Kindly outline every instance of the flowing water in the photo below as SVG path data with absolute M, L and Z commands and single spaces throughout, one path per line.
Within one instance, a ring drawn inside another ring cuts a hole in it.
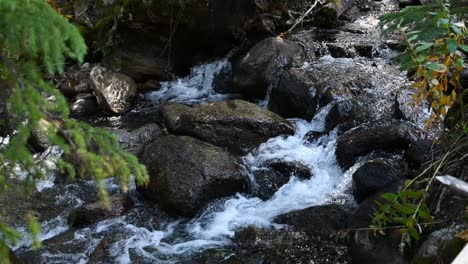
M 352 197 L 349 193 L 352 173 L 358 168 L 359 164 L 344 172 L 337 165 L 335 154 L 337 132 L 333 131 L 311 142 L 304 138 L 309 131 L 324 131 L 324 118 L 330 106 L 321 108 L 315 118 L 309 122 L 299 119 L 290 120 L 295 128 L 295 134 L 290 136 L 281 136 L 271 139 L 243 157 L 245 165 L 253 176 L 256 170 L 261 170 L 271 161 L 277 160 L 299 162 L 309 167 L 312 178 L 303 181 L 292 175 L 288 183 L 280 188 L 271 198 L 265 201 L 255 197 L 240 194 L 213 202 L 193 219 L 174 218 L 142 201 L 134 187 L 131 192 L 136 206 L 126 215 L 118 218 L 105 220 L 84 229 L 70 231 L 65 220 L 66 215 L 73 208 L 83 204 L 83 194 L 76 191 L 83 186 L 93 186 L 90 182 L 75 183 L 61 188 L 60 194 L 56 198 L 56 204 L 66 209 L 54 219 L 43 223 L 43 240 L 63 232 L 69 236 L 56 246 L 50 246 L 40 252 L 43 263 L 86 263 L 94 250 L 103 239 L 107 240 L 108 250 L 106 259 L 110 263 L 175 263 L 186 260 L 209 248 L 229 247 L 236 230 L 251 225 L 282 228 L 272 220 L 278 215 L 312 206 L 333 203 L 353 203 Z M 191 75 L 173 82 L 164 82 L 160 90 L 146 95 L 147 100 L 157 103 L 172 101 L 193 104 L 230 99 L 233 95 L 216 93 L 213 88 L 214 77 L 224 70 L 230 70 L 230 61 L 226 59 L 194 68 Z M 353 59 L 335 59 L 326 55 L 317 61 L 322 64 L 355 65 L 361 63 L 368 69 L 373 69 L 368 75 L 373 75 L 375 71 L 386 72 L 386 68 L 378 68 L 387 62 L 377 61 L 377 67 L 371 66 L 375 61 L 361 58 Z M 399 72 L 392 71 L 388 74 L 394 82 L 383 79 L 373 80 L 385 90 L 404 81 Z M 111 181 L 107 182 L 109 189 L 116 191 L 117 186 Z M 370 22 L 366 18 L 356 21 L 367 26 Z M 42 190 L 58 188 L 49 183 Z M 28 251 L 25 247 L 18 247 L 18 252 Z M 267 105 L 268 98 L 260 103 L 263 107 Z M 305 64 L 304 69 L 314 66 L 311 64 Z M 252 183 L 255 184 L 255 177 L 251 176 Z

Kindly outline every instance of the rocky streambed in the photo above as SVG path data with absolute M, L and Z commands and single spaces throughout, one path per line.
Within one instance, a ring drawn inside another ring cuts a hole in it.
M 43 226 L 43 247 L 36 251 L 29 249 L 27 240 L 14 248 L 14 254 L 24 263 L 375 263 L 407 263 L 409 258 L 399 253 L 400 236 L 396 233 L 374 238 L 372 231 L 354 231 L 368 226 L 381 193 L 396 190 L 419 169 L 426 159 L 421 153 L 429 153 L 428 142 L 421 139 L 424 134 L 418 125 L 428 114 L 408 106 L 411 92 L 406 76 L 390 59 L 398 53 L 395 40 L 381 39 L 377 26 L 379 15 L 395 9 L 397 4 L 389 0 L 351 2 L 334 29 L 306 25 L 285 37 L 268 36 L 267 26 L 279 25 L 274 14 L 259 16 L 263 37 L 231 51 L 225 58 L 194 67 L 186 77 L 158 82 L 149 77 L 148 67 L 112 68 L 106 61 L 71 67 L 58 81 L 58 86 L 70 99 L 72 115 L 96 126 L 104 127 L 116 134 L 123 148 L 138 156 L 147 167 L 151 177 L 148 187 L 133 186 L 128 193 L 122 193 L 111 179 L 105 181 L 111 194 L 112 210 L 107 211 L 95 196 L 92 181 L 68 182 L 52 173 L 43 188 L 31 194 L 36 203 L 21 203 L 11 209 L 12 196 L 0 197 L 0 217 L 16 222 L 11 216 L 32 209 L 37 211 Z M 135 63 L 140 58 L 133 56 L 128 62 Z M 118 45 L 117 54 L 125 54 Z

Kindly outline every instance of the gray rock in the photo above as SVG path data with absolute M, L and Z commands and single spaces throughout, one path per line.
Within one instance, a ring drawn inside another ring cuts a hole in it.
M 99 110 L 99 105 L 97 100 L 95 96 L 91 94 L 78 94 L 75 99 L 70 105 L 70 111 L 72 116 L 75 117 L 84 117 L 92 115 L 98 112 Z
M 381 159 L 374 159 L 363 164 L 353 175 L 353 187 L 354 195 L 358 203 L 363 201 L 373 195 L 379 192 L 387 186 L 400 181 L 405 178 L 407 173 L 403 165 L 391 160 Z
M 281 215 L 275 218 L 274 222 L 281 224 L 286 224 L 295 228 L 295 230 L 304 232 L 311 236 L 316 236 L 331 237 L 337 235 L 338 232 L 345 228 L 351 214 L 351 210 L 343 205 L 335 204 L 329 204 L 331 205 L 315 206 Z
M 156 124 L 148 124 L 138 128 L 130 130 L 121 129 L 113 128 L 109 130 L 118 136 L 118 140 L 122 149 L 137 156 L 141 155 L 146 145 L 152 142 L 164 134 L 161 128 Z
M 102 109 L 107 112 L 113 114 L 123 113 L 129 110 L 137 93 L 137 87 L 133 80 L 127 76 L 122 74 L 110 71 L 100 66 L 96 66 L 91 70 L 90 77 L 94 85 L 93 90 Z
M 233 81 L 234 89 L 245 96 L 256 98 L 265 98 L 269 85 L 273 84 L 273 81 L 279 77 L 283 68 L 290 65 L 299 64 L 303 59 L 305 55 L 301 47 L 297 44 L 289 40 L 277 37 L 270 37 L 258 43 L 234 65 L 233 72 Z
M 366 155 L 374 151 L 380 151 L 389 152 L 407 149 L 410 143 L 418 139 L 414 128 L 408 123 L 401 121 L 389 121 L 391 122 L 381 121 L 383 122 L 371 123 L 373 124 L 367 123 L 348 131 L 339 137 L 337 142 L 336 155 L 338 163 L 343 169 L 347 169 L 351 167 L 359 157 Z
M 256 147 L 270 138 L 281 135 L 289 135 L 294 133 L 293 128 L 289 122 L 281 117 L 254 104 L 239 100 L 233 100 L 231 101 L 216 102 L 190 107 L 171 103 L 161 107 L 161 114 L 169 131 L 176 134 L 191 136 L 229 150 L 236 153 L 245 153 L 245 151 Z
M 238 159 L 220 148 L 190 137 L 169 135 L 160 138 L 147 146 L 142 156 L 141 161 L 147 168 L 150 175 L 150 181 L 146 187 L 139 187 L 138 190 L 148 199 L 157 203 L 166 211 L 191 218 L 203 207 L 215 199 L 233 195 L 238 192 L 245 192 L 249 190 L 249 177 Z
M 278 85 L 272 88 L 268 105 L 268 109 L 276 113 L 285 118 L 301 118 L 311 120 L 315 115 L 317 107 L 317 102 L 316 98 L 317 90 L 315 87 L 315 83 L 307 77 L 306 73 L 301 68 L 291 68 L 282 74 Z

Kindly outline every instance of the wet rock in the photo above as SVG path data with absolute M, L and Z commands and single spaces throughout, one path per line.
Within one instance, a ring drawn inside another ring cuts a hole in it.
M 337 43 L 328 43 L 327 46 L 329 52 L 332 57 L 337 58 L 352 58 L 356 57 L 356 51 L 345 46 L 341 45 Z
M 93 203 L 74 209 L 68 216 L 68 225 L 73 228 L 82 228 L 91 225 L 100 221 L 121 216 L 127 213 L 133 206 L 133 202 L 130 197 L 126 194 L 117 194 L 109 198 L 111 199 L 109 200 L 110 206 L 108 209 L 103 201 L 97 201 Z
M 93 90 L 96 97 L 101 108 L 108 113 L 115 114 L 122 113 L 128 111 L 133 104 L 137 91 L 136 85 L 132 79 L 125 75 L 110 71 L 102 67 L 96 66 L 91 70 L 90 77 L 94 85 Z
M 12 250 L 8 249 L 7 248 L 8 252 L 8 256 L 7 257 L 10 264 L 22 264 L 25 263 L 21 261 Z
M 53 145 L 52 144 L 49 139 L 49 133 L 54 132 L 52 131 L 57 131 L 57 128 L 53 126 L 55 126 L 59 127 L 63 124 L 59 121 L 55 121 L 55 124 L 44 119 L 41 119 L 38 124 L 38 126 L 32 129 L 31 135 L 28 141 L 29 146 L 31 147 L 33 151 L 38 152 L 43 152 Z
M 302 231 L 311 236 L 333 237 L 341 230 L 345 228 L 348 220 L 351 214 L 351 210 L 345 206 L 337 204 L 329 204 L 331 205 L 315 206 L 281 215 L 275 218 L 274 222 L 281 224 L 285 224 L 294 227 L 294 230 Z
M 411 168 L 416 169 L 420 168 L 425 163 L 430 161 L 432 156 L 434 155 L 433 151 L 435 151 L 437 147 L 433 145 L 434 143 L 433 141 L 429 140 L 417 140 L 419 141 L 412 142 L 409 147 L 407 151 L 405 152 L 405 156 L 408 163 Z
M 448 227 L 437 230 L 431 233 L 428 237 L 422 244 L 419 248 L 416 254 L 413 258 L 411 263 L 417 264 L 432 263 L 452 263 L 452 262 L 458 254 L 465 246 L 466 242 L 459 238 L 454 235 L 467 229 L 465 225 L 454 225 Z
M 332 2 L 327 3 L 323 6 L 319 8 L 318 12 L 314 16 L 314 24 L 321 27 L 333 27 L 337 25 L 338 19 L 340 16 L 353 7 L 356 1 L 354 0 L 341 0 L 339 5 Z
M 113 247 L 115 247 L 114 243 L 115 243 L 122 240 L 127 239 L 124 234 L 113 234 L 113 235 L 103 238 L 99 243 L 91 254 L 90 254 L 88 262 L 90 264 L 111 263 L 115 261 L 115 260 L 116 259 L 112 258 Z
M 274 170 L 280 173 L 291 176 L 293 175 L 301 179 L 307 179 L 311 177 L 311 167 L 305 165 L 299 162 L 281 161 L 273 161 L 268 163 L 268 166 L 272 168 Z
M 407 172 L 404 170 L 404 166 L 391 160 L 381 159 L 374 159 L 363 164 L 353 175 L 353 189 L 354 195 L 358 203 L 363 201 L 373 195 L 379 192 L 387 186 L 400 181 L 405 177 Z
M 338 163 L 343 169 L 347 169 L 351 167 L 360 156 L 366 155 L 374 151 L 379 151 L 390 152 L 407 149 L 410 143 L 416 140 L 417 138 L 414 128 L 408 123 L 401 121 L 392 121 L 388 122 L 384 121 L 383 122 L 373 123 L 367 123 L 348 131 L 338 138 L 336 151 L 335 151 Z
M 328 133 L 324 132 L 314 131 L 309 131 L 304 137 L 304 141 L 305 140 L 311 143 L 317 140 Z
M 269 85 L 273 84 L 274 80 L 278 78 L 281 73 L 281 70 L 287 66 L 297 64 L 302 60 L 304 56 L 302 48 L 297 44 L 289 40 L 277 37 L 271 37 L 260 42 L 250 49 L 250 51 L 245 55 L 234 65 L 233 72 L 233 82 L 235 90 L 245 96 L 262 99 L 266 96 Z
M 339 125 L 339 132 L 345 132 L 350 129 L 369 121 L 373 119 L 372 114 L 373 112 L 368 103 L 364 98 L 363 101 L 351 99 L 353 100 L 345 100 L 341 101 L 333 102 L 331 107 L 325 117 L 325 131 L 330 131 Z
M 75 65 L 68 67 L 64 73 L 56 78 L 54 81 L 59 89 L 66 98 L 72 99 L 79 94 L 84 93 L 92 93 L 92 83 L 89 76 L 90 72 L 94 65 L 90 63 L 85 63 L 81 65 Z
M 380 235 L 376 236 L 373 230 L 354 230 L 352 229 L 368 228 L 371 223 L 373 214 L 374 214 L 377 207 L 376 201 L 383 202 L 382 194 L 388 192 L 396 192 L 403 182 L 399 182 L 386 187 L 383 191 L 369 198 L 359 205 L 359 206 L 353 214 L 349 222 L 348 229 L 350 229 L 350 244 L 349 248 L 352 259 L 352 263 L 372 263 L 399 264 L 408 263 L 408 261 L 401 255 L 399 246 L 401 242 L 401 233 L 397 230 L 388 230 L 384 236 Z
M 241 250 L 237 253 L 228 259 L 234 263 L 270 263 L 274 264 L 291 263 L 350 263 L 347 247 L 338 242 L 317 237 L 311 238 L 304 233 L 285 229 L 279 230 L 264 228 L 260 228 L 251 226 L 237 231 L 234 237 L 234 241 Z
M 75 99 L 70 105 L 70 111 L 72 116 L 76 118 L 89 116 L 94 114 L 98 112 L 99 110 L 99 105 L 97 100 L 95 96 L 91 94 L 78 94 Z
M 170 104 L 166 105 L 161 108 L 161 114 L 169 131 L 176 134 L 191 136 L 229 150 L 235 153 L 245 153 L 245 150 L 251 149 L 256 147 L 270 138 L 282 135 L 292 135 L 294 131 L 290 123 L 277 115 L 251 103 L 240 100 L 217 102 L 199 105 L 190 108 L 179 104 Z
M 316 95 L 317 92 L 314 83 L 310 80 L 302 69 L 293 68 L 286 71 L 282 74 L 278 85 L 272 88 L 268 105 L 268 109 L 276 113 L 285 118 L 302 118 L 310 121 L 314 116 L 317 108 Z
M 124 129 L 118 129 L 114 128 L 109 130 L 118 136 L 118 140 L 120 145 L 122 149 L 137 156 L 141 155 L 146 145 L 147 145 L 155 140 L 159 137 L 163 136 L 164 134 L 163 130 L 156 124 L 148 124 L 135 129 L 126 130 Z
M 255 182 L 254 195 L 259 198 L 263 200 L 267 200 L 273 196 L 282 186 L 289 182 L 290 179 L 293 175 L 301 179 L 309 179 L 312 175 L 311 168 L 303 164 L 295 162 L 278 161 L 274 161 L 267 164 L 265 168 L 253 172 L 255 177 Z
M 156 202 L 165 210 L 183 216 L 192 217 L 203 207 L 212 200 L 233 195 L 237 192 L 245 192 L 249 190 L 249 180 L 245 170 L 238 159 L 220 148 L 190 137 L 169 135 L 160 138 L 147 146 L 142 156 L 141 161 L 147 168 L 150 175 L 150 180 L 148 186 L 137 188 L 149 200 Z

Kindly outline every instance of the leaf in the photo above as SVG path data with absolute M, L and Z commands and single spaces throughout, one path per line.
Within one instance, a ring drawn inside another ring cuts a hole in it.
M 448 39 L 447 38 L 446 43 L 447 48 L 451 54 L 454 53 L 457 49 L 458 45 L 457 40 L 453 39 Z
M 445 18 L 440 18 L 437 22 L 437 26 L 439 27 L 443 27 L 441 26 L 445 27 L 448 26 L 449 22 L 449 19 Z
M 418 53 L 432 47 L 433 45 L 433 43 L 423 43 L 419 44 L 415 49 L 415 52 Z
M 432 71 L 439 72 L 445 72 L 447 69 L 445 65 L 444 64 L 436 63 L 428 63 L 426 66 L 427 69 Z
M 456 233 L 456 237 L 461 239 L 465 241 L 466 242 L 468 242 L 468 230 L 465 230 L 461 232 L 457 234 Z
M 397 196 L 395 194 L 391 193 L 385 193 L 381 195 L 382 198 L 388 201 L 394 201 L 392 200 L 396 199 Z
M 460 49 L 464 51 L 464 52 L 468 52 L 468 45 L 466 45 L 462 44 L 461 46 L 460 44 Z

